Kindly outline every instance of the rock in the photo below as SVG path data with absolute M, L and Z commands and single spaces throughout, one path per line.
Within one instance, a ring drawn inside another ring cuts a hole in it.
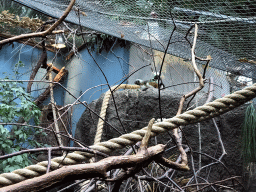
M 124 128 L 128 133 L 146 126 L 151 118 L 160 118 L 160 113 L 158 95 L 158 90 L 153 88 L 144 91 L 138 90 L 128 90 L 118 91 L 114 93 L 114 97 L 121 124 L 118 118 L 111 96 L 107 110 L 106 119 L 108 123 L 123 133 L 125 133 Z M 242 175 L 242 162 L 240 152 L 240 147 L 241 125 L 243 121 L 246 105 L 243 105 L 215 119 L 219 128 L 221 135 L 227 154 L 223 159 L 229 170 L 232 175 Z M 219 158 L 221 154 L 221 147 L 219 143 L 218 136 L 212 120 L 208 120 L 200 123 L 202 138 L 202 152 L 216 158 Z M 87 108 L 82 115 L 77 125 L 75 137 L 87 145 L 93 145 L 98 119 L 98 117 L 88 110 Z M 162 116 L 165 118 L 169 118 L 175 116 L 182 95 L 172 91 L 164 90 L 161 93 L 161 104 Z M 184 126 L 183 130 L 186 137 L 183 137 L 183 143 L 188 143 L 195 152 L 193 154 L 194 156 L 195 168 L 198 169 L 198 146 L 198 129 L 197 124 Z M 221 164 L 217 163 L 211 169 L 207 168 L 200 172 L 200 176 L 206 176 L 210 170 L 209 181 L 216 181 L 231 176 L 225 168 Z M 120 134 L 108 125 L 105 124 L 102 141 L 108 140 L 114 137 L 118 137 Z M 98 99 L 89 104 L 90 109 L 99 114 L 101 109 L 102 102 L 104 94 Z M 157 136 L 157 143 L 165 143 L 170 139 L 170 135 L 167 133 Z M 202 154 L 202 166 L 203 166 L 212 162 L 214 160 Z M 203 98 L 198 105 L 203 105 L 207 98 Z M 188 173 L 188 177 L 192 177 L 192 171 Z M 168 154 L 169 156 L 177 154 L 175 150 L 172 154 Z M 154 144 L 155 140 L 151 138 L 151 144 Z M 190 106 L 194 104 L 194 100 L 190 105 Z M 189 153 L 187 157 L 191 157 Z

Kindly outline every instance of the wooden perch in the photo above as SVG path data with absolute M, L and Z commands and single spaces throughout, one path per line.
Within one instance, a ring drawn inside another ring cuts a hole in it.
M 55 128 L 56 132 L 59 133 L 60 131 L 58 124 L 57 118 L 55 105 L 54 98 L 53 88 L 54 84 L 52 83 L 50 83 L 50 101 L 51 103 L 53 116 Z M 59 146 L 63 146 L 63 141 L 60 135 L 58 134 L 56 135 L 57 139 L 57 142 Z M 52 81 L 52 66 L 54 65 L 51 65 L 50 69 L 48 71 L 49 76 L 49 80 Z M 51 161 L 49 158 L 48 162 L 50 163 Z
M 141 154 L 125 156 L 114 156 L 107 158 L 95 163 L 82 164 L 67 166 L 65 166 L 57 170 L 51 172 L 47 174 L 15 184 L 7 187 L 1 188 L 1 192 L 24 192 L 31 191 L 29 192 L 41 190 L 54 184 L 60 182 L 65 179 L 72 181 L 76 179 L 82 179 L 98 177 L 103 178 L 107 177 L 106 173 L 112 169 L 130 167 L 134 166 L 135 164 L 142 163 L 146 161 L 152 161 L 156 155 L 158 155 L 164 151 L 165 145 L 160 144 L 155 146 L 148 148 L 146 154 Z
M 165 166 L 176 170 L 185 171 L 189 171 L 190 169 L 188 165 L 183 163 L 180 164 L 175 162 L 171 161 L 168 159 L 162 156 L 158 156 L 160 157 L 156 159 L 156 163 L 157 162 Z
M 77 179 L 84 179 L 93 178 L 97 177 L 102 178 L 108 181 L 115 181 L 115 179 L 119 178 L 119 180 L 122 180 L 128 176 L 132 176 L 137 172 L 143 167 L 148 165 L 152 161 L 162 162 L 166 167 L 176 168 L 183 171 L 184 167 L 180 166 L 169 160 L 164 159 L 161 155 L 164 151 L 166 146 L 161 144 L 147 148 L 148 142 L 150 138 L 151 130 L 154 122 L 153 118 L 149 123 L 148 129 L 142 140 L 142 144 L 137 154 L 133 155 L 114 156 L 106 158 L 94 163 L 81 164 L 68 166 L 64 166 L 61 168 L 53 171 L 44 175 L 30 179 L 5 187 L 1 188 L 1 192 L 18 192 L 37 191 L 42 190 L 55 184 L 59 182 L 68 181 L 73 181 Z M 114 179 L 108 179 L 108 175 L 107 172 L 113 169 L 119 169 L 121 168 L 128 170 L 127 172 L 123 171 L 121 175 L 119 175 Z M 129 174 L 125 173 L 129 172 Z
M 200 72 L 197 66 L 196 61 L 195 51 L 196 43 L 197 38 L 198 28 L 197 24 L 195 24 L 195 31 L 193 44 L 191 50 L 192 60 L 192 64 L 194 71 L 197 76 L 199 80 L 199 86 L 192 91 L 182 96 L 181 100 L 180 101 L 178 110 L 176 115 L 180 115 L 182 112 L 183 107 L 185 100 L 193 95 L 194 95 L 202 89 L 203 89 L 204 85 L 204 81 L 203 77 Z M 181 164 L 183 165 L 187 165 L 188 164 L 187 155 L 185 151 L 182 146 L 182 141 L 180 136 L 179 135 L 178 130 L 177 128 L 173 130 L 173 135 L 177 143 L 178 150 L 180 151 L 181 156 L 182 160 Z M 207 59 L 208 65 L 211 59 L 210 55 Z
M 152 127 L 154 123 L 155 119 L 153 117 L 149 122 L 147 131 L 142 140 L 140 149 L 145 148 L 149 145 L 148 144 L 150 138 L 151 130 L 152 132 Z
M 29 93 L 31 92 L 31 88 L 33 84 L 33 81 L 40 67 L 47 66 L 47 52 L 45 46 L 45 39 L 44 39 L 41 44 L 42 44 L 43 50 L 43 51 L 39 60 L 36 65 L 32 71 L 31 75 L 30 76 L 30 81 L 28 83 L 27 88 L 27 92 Z
M 52 71 L 57 74 L 60 72 L 60 71 L 61 70 L 56 67 L 50 64 L 47 64 L 47 67 L 50 67 L 48 68 L 52 67 Z
M 20 39 L 22 40 L 17 40 L 17 42 L 32 46 L 33 47 L 40 48 L 38 49 L 43 49 L 43 47 L 36 42 L 31 39 L 27 40 L 24 40 Z M 16 36 L 4 33 L 0 33 L 0 37 L 6 39 L 11 38 Z M 51 47 L 45 46 L 47 47 L 45 47 L 47 51 L 50 51 L 55 53 L 55 50 Z
M 48 96 L 50 92 L 50 86 L 48 86 L 48 88 L 34 101 L 36 105 L 38 105 L 45 100 Z M 64 77 L 67 72 L 67 71 L 64 66 L 55 77 L 53 80 L 53 82 L 58 82 Z M 55 87 L 55 84 L 53 84 L 53 87 Z
M 72 181 L 76 179 L 82 179 L 98 177 L 105 179 L 107 178 L 107 172 L 113 169 L 122 168 L 134 167 L 134 165 L 142 167 L 144 163 L 153 161 L 155 157 L 159 155 L 164 152 L 165 146 L 161 144 L 148 148 L 147 147 L 148 142 L 150 138 L 151 129 L 155 119 L 152 119 L 149 124 L 149 128 L 143 138 L 143 144 L 139 151 L 136 155 L 120 156 L 114 156 L 106 158 L 98 162 L 94 163 L 65 166 L 57 170 L 51 172 L 47 174 L 12 185 L 7 187 L 1 188 L 1 191 L 8 192 L 24 192 L 31 191 L 29 192 L 41 190 L 54 184 L 60 182 L 65 179 L 65 181 L 68 180 Z

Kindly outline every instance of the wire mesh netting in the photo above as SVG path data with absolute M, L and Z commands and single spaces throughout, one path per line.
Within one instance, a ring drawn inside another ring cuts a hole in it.
M 116 37 L 111 44 L 109 50 L 105 55 L 97 52 L 97 56 L 113 62 L 118 62 L 110 57 L 113 56 L 124 61 L 119 71 L 110 74 L 116 78 L 121 78 L 120 82 L 127 77 L 127 69 L 129 65 L 129 74 L 139 70 L 127 79 L 128 83 L 133 84 L 137 78 L 152 80 L 153 72 L 162 72 L 161 77 L 166 87 L 180 93 L 189 93 L 198 86 L 198 78 L 191 63 L 191 49 L 195 33 L 195 24 L 199 25 L 198 38 L 196 45 L 196 57 L 205 58 L 210 55 L 212 59 L 209 66 L 201 59 L 196 60 L 201 74 L 206 73 L 206 85 L 200 93 L 196 95 L 194 104 L 187 104 L 188 109 L 198 106 L 200 98 L 210 95 L 209 83 L 214 84 L 214 96 L 218 98 L 227 95 L 252 83 L 256 64 L 255 43 L 256 1 L 230 1 L 216 1 L 190 0 L 184 1 L 156 0 L 78 0 L 66 20 L 71 23 L 78 25 Z M 194 162 L 193 152 L 189 161 L 198 171 L 198 175 L 190 173 L 184 177 L 177 176 L 178 180 L 173 180 L 175 171 L 170 177 L 167 171 L 157 164 L 151 164 L 144 170 L 143 175 L 149 170 L 147 174 L 160 179 L 164 178 L 164 188 L 159 183 L 146 181 L 139 175 L 137 179 L 132 178 L 123 184 L 124 191 L 140 191 L 145 191 L 177 191 L 185 191 L 178 186 L 188 185 L 198 178 L 207 184 L 211 183 L 210 173 L 213 169 L 206 170 L 207 175 L 199 175 L 200 169 L 215 164 L 216 157 L 220 154 L 220 143 L 222 150 L 222 154 L 216 162 L 216 165 L 226 153 L 223 146 L 218 126 L 222 121 L 214 122 L 208 126 L 204 124 L 197 124 L 198 131 L 192 130 L 190 136 L 198 139 L 198 150 L 200 155 L 202 150 L 215 156 L 205 167 L 206 161 L 196 154 Z M 60 18 L 71 0 L 13 0 L 49 16 L 56 18 Z M 120 120 L 135 123 L 137 129 L 139 122 L 145 123 L 139 110 L 131 115 L 115 108 L 116 115 L 113 121 Z M 126 40 L 129 44 L 126 56 L 117 54 L 118 45 L 113 49 L 118 38 Z M 69 30 L 72 50 L 79 52 L 75 39 L 78 40 L 77 29 L 82 29 L 75 26 L 73 30 L 71 26 Z M 79 92 L 79 99 L 84 93 L 75 86 L 79 83 L 84 87 L 87 82 L 78 80 L 66 84 L 68 89 Z M 86 76 L 82 63 L 80 70 L 74 71 L 70 80 L 81 74 L 96 84 L 97 75 Z M 103 183 L 95 179 L 91 184 L 86 183 L 84 191 L 89 187 L 88 191 L 96 189 L 97 185 Z M 233 143 L 238 134 L 233 126 L 231 132 L 225 131 Z M 172 152 L 172 146 L 166 156 L 174 161 L 177 156 L 176 151 Z M 203 135 L 209 132 L 209 136 L 202 141 L 206 147 L 201 150 L 201 125 Z M 68 69 L 79 68 L 80 60 L 72 58 L 73 66 Z M 158 96 L 159 105 L 160 117 L 162 117 L 161 108 L 164 104 Z M 106 136 L 113 137 L 110 128 L 106 130 Z M 73 107 L 76 103 L 71 104 L 71 99 L 65 99 L 68 105 Z M 125 118 L 119 118 L 118 110 L 122 114 L 126 114 Z M 63 23 L 64 27 L 69 28 L 70 23 Z M 139 116 L 138 121 L 130 117 Z M 150 111 L 158 111 L 155 106 Z M 213 190 L 217 191 L 216 186 L 211 186 Z M 91 61 L 82 61 L 87 65 Z M 107 68 L 103 68 L 103 77 Z M 100 62 L 101 66 L 108 64 Z M 171 103 L 168 108 L 174 108 Z M 226 171 L 220 177 L 226 176 Z M 156 136 L 154 143 L 158 143 Z M 86 134 L 89 134 L 87 125 Z M 220 175 L 219 169 L 215 172 Z M 120 76 L 116 74 L 122 72 Z M 55 117 L 51 115 L 49 119 Z M 213 135 L 217 132 L 218 136 Z M 198 136 L 192 135 L 198 133 Z M 98 121 L 90 121 L 94 123 Z M 239 155 L 237 151 L 234 152 Z
M 167 53 L 187 60 L 191 60 L 191 47 L 194 35 L 194 31 L 192 28 L 196 22 L 199 27 L 197 44 L 196 45 L 196 55 L 205 59 L 208 54 L 213 58 L 210 63 L 210 67 L 223 71 L 224 76 L 228 75 L 229 81 L 231 86 L 240 87 L 248 82 L 248 78 L 253 78 L 254 74 L 256 61 L 255 44 L 256 35 L 255 31 L 256 23 L 256 2 L 245 0 L 236 1 L 218 0 L 213 1 L 195 0 L 180 1 L 160 0 L 101 0 L 97 1 L 93 0 L 77 0 L 74 8 L 67 18 L 67 21 L 76 24 L 120 38 L 164 52 L 168 45 Z M 43 1 L 37 0 L 14 0 L 36 10 L 45 14 L 56 18 L 60 17 L 70 1 L 66 0 L 47 0 Z M 226 91 L 232 88 L 225 87 Z M 213 76 L 218 80 L 218 76 Z M 245 77 L 241 80 L 241 76 Z
M 75 3 L 77 8 L 68 16 L 68 21 L 79 24 L 79 19 L 83 26 L 134 42 L 144 45 L 150 46 L 149 38 L 151 39 L 153 48 L 164 51 L 169 38 L 175 28 L 171 41 L 171 45 L 168 51 L 171 54 L 184 58 L 190 58 L 189 48 L 189 44 L 184 38 L 188 31 L 188 29 L 196 23 L 199 25 L 199 39 L 201 40 L 197 45 L 197 52 L 198 56 L 203 56 L 210 53 L 214 61 L 212 65 L 224 70 L 228 67 L 242 65 L 237 60 L 244 58 L 243 61 L 255 59 L 255 27 L 256 19 L 255 15 L 256 5 L 255 1 L 204 1 L 169 1 L 165 0 L 159 1 L 153 0 L 149 1 L 141 0 L 132 1 L 124 0 L 102 0 L 98 1 L 90 0 L 85 1 L 79 0 Z M 47 0 L 43 1 L 35 0 L 16 0 L 16 1 L 54 17 L 60 17 L 68 4 L 69 0 Z M 78 15 L 77 9 L 85 12 L 87 16 Z M 241 67 L 245 70 L 252 68 L 249 64 L 247 67 Z M 190 40 L 192 34 L 187 34 Z M 246 72 L 245 76 L 252 76 Z

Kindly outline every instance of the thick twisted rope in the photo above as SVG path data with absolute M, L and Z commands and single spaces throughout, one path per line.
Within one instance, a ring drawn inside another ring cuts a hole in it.
M 166 119 L 162 122 L 158 122 L 154 124 L 152 128 L 151 137 L 178 127 L 178 126 L 191 124 L 212 118 L 220 115 L 245 103 L 250 100 L 256 96 L 256 83 L 251 86 L 239 91 L 196 108 L 192 110 L 188 111 L 169 119 Z M 104 153 L 110 153 L 116 149 L 122 148 L 125 146 L 134 144 L 138 141 L 141 141 L 145 133 L 146 133 L 147 127 L 132 132 L 113 139 L 90 146 L 91 149 L 94 149 Z M 29 178 L 38 176 L 45 173 L 47 168 L 48 163 L 46 160 L 35 165 L 32 165 L 25 168 L 16 170 L 10 173 L 5 173 L 0 175 L 0 185 L 10 185 L 24 180 Z M 58 157 L 51 160 L 51 169 L 58 169 L 59 164 L 64 165 L 78 164 L 92 157 L 92 154 L 84 152 L 74 152 L 72 153 L 68 153 L 66 157 Z
M 138 89 L 141 87 L 138 85 L 134 85 L 124 84 L 120 84 L 122 85 L 118 85 L 111 87 L 111 90 L 108 90 L 105 94 L 102 104 L 100 116 L 97 127 L 96 135 L 95 136 L 94 145 L 100 143 L 103 131 L 104 122 L 103 119 L 105 120 L 106 113 L 109 102 L 109 99 L 113 91 L 115 91 L 119 89 Z

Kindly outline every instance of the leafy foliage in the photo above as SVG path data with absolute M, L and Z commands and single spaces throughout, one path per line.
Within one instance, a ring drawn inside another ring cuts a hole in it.
M 3 33 L 9 33 L 13 35 L 17 35 L 26 33 L 37 30 L 39 25 L 43 21 L 47 20 L 47 16 L 46 16 L 39 12 L 31 9 L 27 7 L 13 1 L 7 0 L 0 0 L 0 32 Z
M 23 4 L 16 3 L 15 1 L 5 0 L 0 0 L 0 12 L 1 12 L 5 10 L 9 10 L 10 13 L 14 13 L 20 17 L 38 18 L 44 20 L 48 17 L 39 12 L 22 5 Z
M 37 125 L 39 124 L 39 119 L 41 112 L 39 108 L 35 104 L 32 99 L 31 95 L 27 93 L 21 83 L 15 81 L 11 81 L 7 75 L 3 80 L 0 81 L 0 123 L 15 123 L 21 120 L 28 124 L 33 123 Z M 2 125 L 0 125 L 0 148 L 1 154 L 7 154 L 11 153 L 16 152 L 24 148 L 28 148 L 40 146 L 38 142 L 34 140 L 34 135 L 40 134 L 42 133 L 38 129 L 26 126 L 14 126 L 8 125 L 5 127 Z M 13 157 L 6 160 L 0 161 L 0 172 L 9 172 L 29 165 L 30 162 L 28 154 L 24 154 L 17 156 Z M 15 71 L 13 72 L 17 75 L 19 74 L 17 68 L 23 66 L 23 64 L 20 60 L 15 66 Z
M 252 103 L 249 107 L 248 105 L 245 115 L 245 117 L 244 122 L 242 128 L 242 154 L 245 166 L 247 166 L 249 162 L 255 162 L 256 160 L 256 118 L 255 109 Z
M 9 12 L 9 10 L 5 10 L 0 13 L 0 21 L 1 25 L 7 25 L 14 28 L 18 26 L 19 27 L 23 28 L 27 28 L 31 30 L 32 31 L 36 31 L 43 23 L 43 21 L 41 19 L 33 18 L 32 19 L 28 17 L 19 17 L 19 16 Z

